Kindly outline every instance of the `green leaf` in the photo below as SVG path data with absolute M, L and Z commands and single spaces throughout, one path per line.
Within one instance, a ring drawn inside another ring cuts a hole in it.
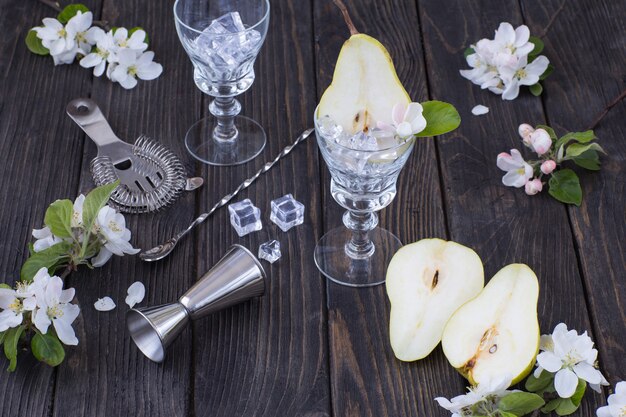
M 572 402 L 576 407 L 580 406 L 580 404 L 584 395 L 586 390 L 587 384 L 585 380 L 579 378 L 577 387 L 575 392 L 571 398 L 570 396 L 570 398 Z
M 560 404 L 562 400 L 561 398 L 557 398 L 550 401 L 543 407 L 542 406 L 541 412 L 545 414 L 547 414 L 555 410 Z
M 552 140 L 555 141 L 557 140 L 557 136 L 554 130 L 550 126 L 544 125 L 537 125 L 536 128 L 539 129 L 541 128 L 542 129 L 546 130 L 549 134 Z
M 70 200 L 64 199 L 66 200 L 58 200 L 52 203 L 47 209 L 44 220 L 45 225 L 49 227 L 52 233 L 57 236 L 63 238 L 70 238 L 73 236 L 71 226 L 71 222 L 73 214 L 73 204 Z
M 509 412 L 503 411 L 499 411 L 499 416 L 504 417 L 518 417 L 517 415 Z
M 73 17 L 77 14 L 78 11 L 85 13 L 89 11 L 89 10 L 85 5 L 81 4 L 69 4 L 58 14 L 57 18 L 61 24 L 65 24 Z
M 543 41 L 539 38 L 534 36 L 530 36 L 529 41 L 530 42 L 534 44 L 534 48 L 529 54 L 530 57 L 534 57 L 538 55 L 543 51 L 544 47 L 545 46 Z
M 65 357 L 65 351 L 57 336 L 50 334 L 53 332 L 49 332 L 45 334 L 38 333 L 32 338 L 31 347 L 33 354 L 38 360 L 54 367 L 62 363 Z
M 543 88 L 541 84 L 539 83 L 537 83 L 528 87 L 532 95 L 533 94 L 535 96 L 539 96 L 542 94 L 543 90 Z
M 591 170 L 596 170 L 596 171 L 600 169 L 600 165 L 599 156 L 597 152 L 593 150 L 589 150 L 574 158 L 573 159 L 574 163 L 579 166 L 586 169 Z
M 580 206 L 582 199 L 582 189 L 581 189 L 578 176 L 570 169 L 563 169 L 558 171 L 553 172 L 549 182 L 549 194 L 557 200 L 567 204 L 573 204 Z
M 554 67 L 552 64 L 548 64 L 548 66 L 544 72 L 539 78 L 540 80 L 544 80 L 554 71 Z
M 6 331 L 2 332 L 0 332 L 0 346 L 2 345 L 5 339 L 6 333 Z
M 471 47 L 469 47 L 464 50 L 464 57 L 466 58 L 470 55 L 474 54 L 475 52 L 475 50 Z
M 17 361 L 17 346 L 20 338 L 25 328 L 24 324 L 19 326 L 14 328 L 8 329 L 5 333 L 4 347 L 4 351 L 5 355 L 9 361 L 9 367 L 6 369 L 10 372 L 12 372 L 16 369 Z
M 33 53 L 44 56 L 49 54 L 49 50 L 43 46 L 41 39 L 37 37 L 37 32 L 31 29 L 28 33 L 25 39 L 25 43 L 28 49 Z
M 9 285 L 5 283 L 0 283 L 0 288 L 11 289 L 13 288 Z
M 436 101 L 432 100 L 421 103 L 423 107 L 423 115 L 427 122 L 426 128 L 415 136 L 420 137 L 429 137 L 441 135 L 449 132 L 457 128 L 460 124 L 461 120 L 460 116 L 454 106 L 446 102 Z
M 562 145 L 566 144 L 573 140 L 579 143 L 587 143 L 597 138 L 592 130 L 588 130 L 583 132 L 570 132 L 565 135 L 558 140 L 556 146 L 557 148 Z
M 573 143 L 567 147 L 564 160 L 574 159 L 576 157 L 590 150 L 601 152 L 605 153 L 602 147 L 597 143 L 584 144 L 578 143 Z
M 525 392 L 513 392 L 501 398 L 498 403 L 498 409 L 504 411 L 512 413 L 518 416 L 522 416 L 542 407 L 545 403 L 544 399 L 537 394 Z
M 561 401 L 554 411 L 560 416 L 564 416 L 569 415 L 575 412 L 578 408 L 572 401 L 571 399 L 561 399 Z
M 144 42 L 149 45 L 149 38 L 146 30 L 141 27 L 137 26 L 138 27 L 134 27 L 128 30 L 128 37 L 130 38 L 132 34 L 139 30 L 140 30 L 144 31 L 145 35 Z
M 70 260 L 70 252 L 73 244 L 63 241 L 42 251 L 36 253 L 27 259 L 21 269 L 20 274 L 21 279 L 24 281 L 30 282 L 39 270 L 44 267 L 49 270 L 54 266 L 58 265 L 59 261 Z
M 542 391 L 550 385 L 553 379 L 553 374 L 543 370 L 538 378 L 531 374 L 527 379 L 525 383 L 525 387 L 527 391 L 533 392 L 537 392 Z
M 85 198 L 83 208 L 83 225 L 86 231 L 91 231 L 94 222 L 99 211 L 108 201 L 111 194 L 120 183 L 119 179 L 118 181 L 98 187 L 89 192 Z

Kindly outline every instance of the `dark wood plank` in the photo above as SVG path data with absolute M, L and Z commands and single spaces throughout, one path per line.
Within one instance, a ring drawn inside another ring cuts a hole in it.
M 366 289 L 353 289 L 329 283 L 327 288 L 328 294 L 332 395 L 334 416 L 432 416 L 440 412 L 433 398 L 451 388 L 459 392 L 463 390 L 463 383 L 454 370 L 448 366 L 440 348 L 424 360 L 412 363 L 404 363 L 395 358 L 388 341 L 389 305 L 384 286 Z M 381 212 L 380 225 L 396 234 L 405 243 L 428 237 L 446 237 L 445 224 L 434 143 L 433 139 L 421 139 L 417 144 L 398 181 L 398 194 L 392 204 Z M 417 10 L 414 4 L 388 1 L 345 2 L 358 30 L 379 39 L 390 51 L 399 76 L 413 99 L 424 102 L 428 97 Z M 339 50 L 349 34 L 338 9 L 329 1 L 317 2 L 315 11 L 316 51 L 318 62 L 318 97 L 330 83 Z M 332 198 L 328 189 L 330 178 L 324 167 L 323 186 L 324 230 L 341 225 L 342 210 Z
M 87 94 L 91 87 L 91 75 L 76 65 L 55 67 L 50 57 L 39 57 L 29 52 L 23 43 L 28 29 L 41 23 L 42 18 L 56 14 L 53 10 L 36 2 L 2 0 L 0 4 L 0 23 L 6 30 L 0 41 L 0 159 L 0 193 L 3 203 L 0 213 L 0 221 L 3 226 L 3 236 L 0 242 L 0 263 L 3 267 L 2 281 L 12 284 L 19 276 L 19 271 L 28 254 L 27 243 L 31 241 L 31 230 L 42 226 L 45 209 L 55 199 L 71 196 L 75 193 L 80 172 L 83 141 L 80 133 L 73 130 L 65 115 L 65 104 L 74 97 Z M 53 400 L 55 370 L 38 362 L 29 352 L 21 352 L 18 358 L 18 368 L 12 375 L 5 372 L 8 362 L 0 354 L 0 368 L 3 375 L 0 379 L 0 400 L 3 405 L 0 410 L 1 416 L 35 415 L 42 416 L 47 414 Z M 87 1 L 88 5 L 99 9 L 99 1 Z
M 187 329 L 171 347 L 163 364 L 152 363 L 137 350 L 126 331 L 125 314 L 129 307 L 124 303 L 127 287 L 136 280 L 146 285 L 146 298 L 140 305 L 157 305 L 176 300 L 194 281 L 196 276 L 194 260 L 196 250 L 193 239 L 186 239 L 167 260 L 152 264 L 141 262 L 137 256 L 114 257 L 104 267 L 91 271 L 83 271 L 68 278 L 75 287 L 83 310 L 79 330 L 80 346 L 68 351 L 66 362 L 59 368 L 53 415 L 114 416 L 145 415 L 186 416 L 190 414 L 191 391 L 191 331 Z M 191 81 L 191 65 L 178 39 L 170 6 L 139 0 L 128 1 L 108 0 L 103 5 L 103 17 L 116 26 L 132 27 L 139 24 L 146 29 L 151 41 L 150 49 L 156 52 L 155 60 L 163 65 L 164 73 L 155 81 L 140 81 L 135 89 L 128 91 L 104 78 L 95 79 L 92 98 L 98 103 L 118 136 L 130 142 L 143 133 L 164 144 L 189 163 L 183 140 L 186 129 L 200 114 L 200 95 Z M 194 218 L 197 194 L 187 192 L 169 209 L 155 214 L 127 215 L 127 225 L 133 234 L 132 242 L 138 247 L 151 247 L 184 227 Z M 86 136 L 80 191 L 86 191 L 93 187 L 88 168 L 89 162 L 96 154 L 96 146 Z M 112 296 L 118 308 L 106 314 L 93 309 L 93 302 L 106 295 Z M 78 126 L 72 126 L 72 132 L 79 132 Z
M 269 284 L 265 296 L 215 314 L 197 323 L 194 328 L 194 416 L 330 416 L 324 285 L 313 262 L 313 250 L 321 225 L 318 185 L 319 169 L 315 139 L 311 137 L 234 201 L 249 197 L 262 211 L 263 231 L 238 238 L 229 221 L 227 208 L 221 209 L 197 232 L 199 253 L 198 272 L 204 272 L 219 259 L 232 243 L 241 243 L 256 254 L 260 243 L 276 238 L 281 242 L 282 258 L 272 265 L 262 261 L 268 274 Z M 266 148 L 258 158 L 243 166 L 207 169 L 202 172 L 208 182 L 200 200 L 201 212 L 209 209 L 222 195 L 230 192 L 243 180 L 273 158 L 303 130 L 312 125 L 312 116 L 315 105 L 315 83 L 310 3 L 292 0 L 273 1 L 267 38 L 256 63 L 256 82 L 242 97 L 243 114 L 257 119 L 266 130 L 268 141 Z M 306 206 L 305 223 L 285 233 L 269 221 L 270 201 L 290 192 Z
M 568 208 L 573 228 L 575 241 L 586 289 L 593 327 L 600 353 L 600 364 L 607 377 L 613 384 L 623 379 L 626 366 L 626 283 L 623 278 L 626 267 L 626 224 L 624 214 L 626 203 L 626 145 L 623 140 L 626 130 L 623 122 L 626 116 L 626 104 L 622 102 L 594 129 L 608 155 L 604 157 L 602 170 L 598 173 L 579 170 L 584 194 L 583 205 L 579 208 L 572 206 Z M 617 35 L 626 29 L 625 21 L 616 17 L 625 14 L 625 3 L 606 1 L 590 2 L 572 1 L 563 4 L 553 1 L 523 8 L 525 19 L 530 23 L 531 31 L 539 33 L 554 19 L 545 36 L 546 48 L 557 70 L 546 82 L 544 100 L 549 123 L 561 131 L 585 130 L 592 124 L 597 114 L 624 89 L 624 69 L 626 62 L 623 43 Z M 576 27 L 576 35 L 572 35 L 572 27 Z
M 516 128 L 522 122 L 537 124 L 545 122 L 541 101 L 524 91 L 514 102 L 507 102 L 462 78 L 458 71 L 466 66 L 462 51 L 470 44 L 483 37 L 490 37 L 501 21 L 507 21 L 515 25 L 522 24 L 522 16 L 517 1 L 489 1 L 473 3 L 473 7 L 469 9 L 464 1 L 449 1 L 443 9 L 440 2 L 433 0 L 424 0 L 419 2 L 431 91 L 433 95 L 456 104 L 459 108 L 463 121 L 459 130 L 448 138 L 439 138 L 438 142 L 450 233 L 452 239 L 474 248 L 483 259 L 486 277 L 490 277 L 507 263 L 520 262 L 528 264 L 536 273 L 540 282 L 539 319 L 542 332 L 549 333 L 557 323 L 563 322 L 580 331 L 590 328 L 589 316 L 585 303 L 585 296 L 565 207 L 545 193 L 532 197 L 527 196 L 522 190 L 504 187 L 501 183 L 502 172 L 496 167 L 496 157 L 499 152 L 522 147 Z M 600 396 L 587 394 L 587 398 L 578 415 L 594 416 Z M 478 118 L 471 115 L 470 110 L 475 104 L 485 104 L 491 109 L 488 115 Z M 559 53 L 548 48 L 547 53 L 551 58 Z M 445 395 L 455 395 L 454 391 L 446 390 Z M 570 30 L 568 35 L 573 39 L 577 37 Z

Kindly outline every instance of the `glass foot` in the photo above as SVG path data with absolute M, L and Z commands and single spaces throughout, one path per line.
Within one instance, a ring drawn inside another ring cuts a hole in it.
M 210 165 L 225 166 L 239 165 L 251 160 L 261 153 L 266 143 L 266 135 L 262 126 L 255 121 L 245 116 L 234 116 L 234 124 L 238 132 L 237 138 L 233 142 L 219 141 L 213 138 L 213 132 L 218 120 L 212 115 L 200 120 L 192 125 L 187 132 L 185 139 L 186 148 L 193 157 L 202 162 Z
M 369 287 L 379 285 L 385 282 L 387 269 L 392 257 L 402 245 L 400 241 L 396 236 L 384 229 L 376 227 L 368 233 L 375 249 L 371 256 L 361 259 L 353 259 L 347 255 L 345 246 L 352 237 L 352 232 L 344 227 L 338 227 L 325 234 L 317 243 L 314 255 L 315 262 L 319 270 L 330 280 L 341 285 L 353 287 Z

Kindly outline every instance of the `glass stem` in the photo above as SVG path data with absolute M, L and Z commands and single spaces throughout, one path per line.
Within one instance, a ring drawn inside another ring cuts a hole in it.
M 215 116 L 217 120 L 217 126 L 214 128 L 213 135 L 214 140 L 221 143 L 230 143 L 234 144 L 238 135 L 238 131 L 234 123 L 234 119 L 241 111 L 241 103 L 233 97 L 217 97 L 209 104 L 209 110 L 213 116 Z
M 345 248 L 346 254 L 353 259 L 365 259 L 373 255 L 375 248 L 369 236 L 369 232 L 378 225 L 378 217 L 376 213 L 370 212 L 360 212 L 346 211 L 343 216 L 343 220 L 344 224 L 352 233 L 350 241 L 346 243 Z

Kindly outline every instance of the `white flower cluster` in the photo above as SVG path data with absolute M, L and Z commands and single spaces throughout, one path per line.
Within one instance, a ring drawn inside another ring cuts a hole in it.
M 615 388 L 615 392 L 608 397 L 608 405 L 601 407 L 597 410 L 597 417 L 626 417 L 626 381 L 621 381 L 616 384 Z
M 536 57 L 529 62 L 529 55 L 536 46 L 530 41 L 530 32 L 527 26 L 522 25 L 515 29 L 510 23 L 503 22 L 496 31 L 493 39 L 482 39 L 470 47 L 474 51 L 466 57 L 467 63 L 472 69 L 460 71 L 461 75 L 465 78 L 480 86 L 502 96 L 503 100 L 512 100 L 518 97 L 520 85 L 532 86 L 538 83 L 542 74 L 548 69 L 549 62 L 548 58 L 542 55 Z
M 113 254 L 120 256 L 127 254 L 136 254 L 141 250 L 133 248 L 129 242 L 131 237 L 131 231 L 125 227 L 125 217 L 109 206 L 105 206 L 100 209 L 96 218 L 92 232 L 96 235 L 100 245 L 99 253 L 91 260 L 91 264 L 96 267 L 102 266 L 111 258 Z M 60 237 L 54 236 L 48 226 L 41 229 L 34 229 L 32 234 L 37 240 L 33 243 L 34 252 L 40 252 L 58 243 L 63 241 Z M 73 213 L 71 225 L 72 228 L 79 228 L 83 227 L 83 207 L 85 196 L 81 194 L 76 199 L 73 205 Z M 83 234 L 78 235 L 79 242 L 82 243 Z
M 31 283 L 19 282 L 16 289 L 0 288 L 0 333 L 21 325 L 26 314 L 39 332 L 46 334 L 51 323 L 60 341 L 67 345 L 77 345 L 78 343 L 72 324 L 79 314 L 80 308 L 76 305 L 71 303 L 75 294 L 74 288 L 63 290 L 63 281 L 57 276 L 50 276 L 45 266 L 39 270 Z
M 476 407 L 480 409 L 480 414 L 489 415 L 497 408 L 498 399 L 517 391 L 507 390 L 513 380 L 508 376 L 501 376 L 489 379 L 475 387 L 469 388 L 467 394 L 457 396 L 449 400 L 443 397 L 434 398 L 441 407 L 451 412 L 453 417 L 461 417 L 473 415 L 472 408 Z
M 586 332 L 580 335 L 574 330 L 568 330 L 564 323 L 559 323 L 551 335 L 541 335 L 540 352 L 537 357 L 538 366 L 534 373 L 537 378 L 545 371 L 554 374 L 554 387 L 560 398 L 570 398 L 575 393 L 579 379 L 588 382 L 591 388 L 600 393 L 600 385 L 609 385 L 606 379 L 598 369 L 596 363 L 598 351 L 593 348 L 594 344 Z
M 91 12 L 83 12 L 79 11 L 64 25 L 56 18 L 43 18 L 44 26 L 33 28 L 44 47 L 48 49 L 56 65 L 73 63 L 77 56 L 82 57 L 79 64 L 85 68 L 93 68 L 93 73 L 98 77 L 105 73 L 109 79 L 120 84 L 123 88 L 128 89 L 134 88 L 137 84 L 137 78 L 144 80 L 151 80 L 156 78 L 161 74 L 163 69 L 161 65 L 153 61 L 155 52 L 147 51 L 146 34 L 143 30 L 135 30 L 129 37 L 129 31 L 124 28 L 119 28 L 106 32 L 101 28 L 92 26 L 93 16 Z

